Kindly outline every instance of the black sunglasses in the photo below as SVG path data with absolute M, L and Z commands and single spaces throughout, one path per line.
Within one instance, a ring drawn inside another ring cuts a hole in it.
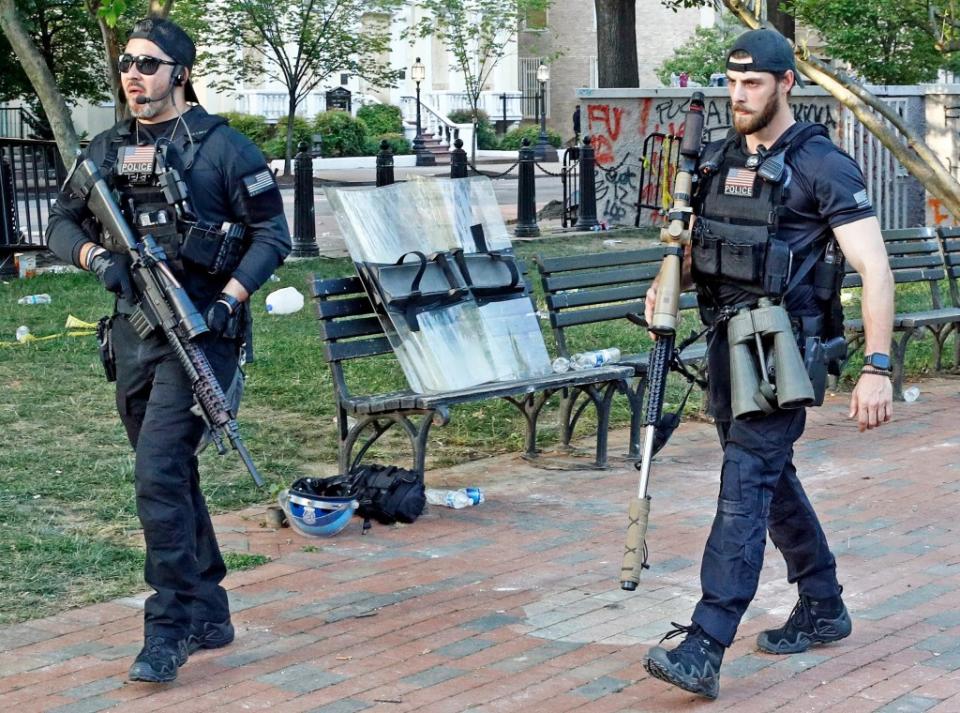
M 175 66 L 178 62 L 169 61 L 148 55 L 142 55 L 134 56 L 128 53 L 123 53 L 119 58 L 118 63 L 119 73 L 127 73 L 130 69 L 131 65 L 135 64 L 140 73 L 147 76 L 155 74 L 161 65 L 168 65 Z

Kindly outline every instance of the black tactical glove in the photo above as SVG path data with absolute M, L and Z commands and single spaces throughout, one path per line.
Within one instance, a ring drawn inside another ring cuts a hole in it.
M 240 300 L 233 296 L 226 293 L 221 293 L 216 300 L 206 309 L 205 320 L 212 334 L 218 337 L 226 335 L 233 336 L 227 333 L 235 330 L 235 326 L 231 325 L 233 318 L 240 306 Z
M 88 269 L 95 274 L 106 289 L 132 302 L 135 299 L 130 271 L 130 258 L 126 255 L 117 254 L 106 251 L 101 251 L 88 260 Z

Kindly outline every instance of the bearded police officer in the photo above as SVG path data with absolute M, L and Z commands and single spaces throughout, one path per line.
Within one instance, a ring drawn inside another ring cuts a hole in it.
M 151 233 L 165 251 L 172 270 L 204 317 L 210 330 L 197 339 L 223 389 L 240 381 L 238 356 L 249 327 L 248 299 L 286 258 L 292 246 L 279 190 L 256 145 L 198 105 L 190 77 L 196 53 L 194 43 L 180 27 L 168 20 L 148 18 L 135 25 L 119 63 L 123 95 L 133 117 L 94 138 L 86 152 L 113 189 L 131 227 L 142 235 Z M 220 584 L 226 572 L 199 483 L 196 452 L 204 435 L 204 423 L 191 409 L 194 399 L 185 371 L 159 329 L 145 337 L 137 335 L 136 302 L 125 245 L 98 227 L 81 197 L 64 190 L 52 210 L 47 236 L 50 248 L 63 259 L 96 274 L 106 289 L 116 293 L 116 309 L 101 344 L 113 347 L 104 362 L 115 375 L 117 408 L 135 453 L 136 502 L 146 544 L 145 581 L 156 591 L 145 603 L 144 646 L 129 671 L 131 681 L 171 682 L 192 651 L 228 645 L 234 638 L 226 593 Z M 175 167 L 185 185 L 185 196 L 163 191 L 158 173 Z
M 770 654 L 788 654 L 847 637 L 851 631 L 851 620 L 841 598 L 834 557 L 793 465 L 793 447 L 805 428 L 805 409 L 751 400 L 738 404 L 730 386 L 756 359 L 740 365 L 731 353 L 728 338 L 736 318 L 753 310 L 781 309 L 789 337 L 776 348 L 805 349 L 806 361 L 825 344 L 843 344 L 839 289 L 843 256 L 862 277 L 866 364 L 853 391 L 849 413 L 862 431 L 880 426 L 891 418 L 892 392 L 888 355 L 893 313 L 893 282 L 879 226 L 857 164 L 831 142 L 823 126 L 795 122 L 787 97 L 799 80 L 789 43 L 777 32 L 764 29 L 741 34 L 728 54 L 727 74 L 735 131 L 725 140 L 709 144 L 701 154 L 693 205 L 696 218 L 688 251 L 690 281 L 696 284 L 703 319 L 714 326 L 708 349 L 709 398 L 724 453 L 717 511 L 700 566 L 702 594 L 689 627 L 682 626 L 663 637 L 686 636 L 675 649 L 651 648 L 644 665 L 654 677 L 711 699 L 719 694 L 719 668 L 744 613 L 756 593 L 767 532 L 786 560 L 789 581 L 798 585 L 799 601 L 785 624 L 760 634 L 756 645 Z M 647 320 L 651 320 L 657 287 L 647 293 Z M 807 380 L 807 375 L 776 374 L 778 390 L 792 375 Z M 822 402 L 822 391 L 811 400 L 807 395 L 791 405 Z

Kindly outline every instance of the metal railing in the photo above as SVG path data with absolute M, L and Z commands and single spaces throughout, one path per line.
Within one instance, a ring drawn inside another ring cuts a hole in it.
M 678 137 L 658 132 L 649 134 L 644 140 L 637 203 L 637 209 L 634 225 L 639 226 L 643 210 L 647 209 L 659 214 L 669 207 L 669 200 L 666 194 L 673 184 L 680 158 Z
M 8 252 L 14 249 L 38 249 L 46 246 L 44 234 L 51 207 L 66 176 L 66 171 L 55 142 L 25 139 L 0 138 L 0 160 L 3 164 L 3 178 L 0 182 L 0 209 L 3 213 L 0 223 L 0 252 Z
M 464 130 L 468 131 L 472 129 L 471 124 L 458 124 L 453 122 L 446 116 L 427 104 L 421 98 L 421 129 L 424 134 L 431 134 L 435 136 L 442 146 L 449 148 Z M 415 122 L 416 112 L 416 97 L 410 96 L 402 96 L 400 102 L 403 119 L 408 124 Z
M 563 205 L 562 206 L 561 225 L 564 229 L 577 223 L 579 205 L 579 167 L 580 151 L 579 147 L 568 147 L 563 154 L 561 173 Z

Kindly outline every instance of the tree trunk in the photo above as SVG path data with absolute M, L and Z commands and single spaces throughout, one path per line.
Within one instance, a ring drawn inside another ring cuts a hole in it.
M 597 29 L 598 87 L 639 87 L 636 27 L 636 0 L 595 0 Z
M 795 42 L 795 18 L 791 15 L 780 10 L 781 0 L 767 0 L 767 9 L 769 21 L 779 32 L 790 40 Z
M 285 147 L 284 167 L 283 176 L 291 176 L 291 159 L 293 155 L 293 144 L 294 122 L 297 105 L 296 97 L 292 93 L 289 97 Z
M 960 184 L 943 165 L 936 153 L 927 146 L 923 138 L 907 125 L 896 112 L 858 83 L 843 76 L 816 59 L 798 51 L 797 63 L 798 69 L 829 93 L 852 112 L 864 125 L 931 194 L 942 201 L 945 207 L 955 219 L 960 219 Z M 761 26 L 761 22 L 747 6 L 749 0 L 724 0 L 724 4 L 746 26 L 755 29 Z
M 38 49 L 24 27 L 13 0 L 0 0 L 0 27 L 10 43 L 35 91 L 50 123 L 61 157 L 67 166 L 71 165 L 79 147 L 78 141 L 69 110 L 50 69 L 43 60 Z

